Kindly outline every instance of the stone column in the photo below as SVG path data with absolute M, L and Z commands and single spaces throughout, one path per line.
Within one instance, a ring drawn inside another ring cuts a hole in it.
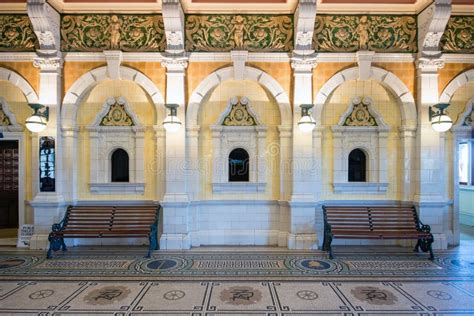
M 315 66 L 315 61 L 301 58 L 294 58 L 292 64 L 294 79 L 293 149 L 292 170 L 292 193 L 290 201 L 290 219 L 289 224 L 290 230 L 288 238 L 288 248 L 293 249 L 317 249 L 318 244 L 315 228 L 316 201 L 313 193 L 313 189 L 316 181 L 314 169 L 313 152 L 312 133 L 304 133 L 300 131 L 297 124 L 301 117 L 301 113 L 300 104 L 312 104 L 312 73 Z
M 280 140 L 279 143 L 279 150 L 280 160 L 279 164 L 280 172 L 280 201 L 287 201 L 291 198 L 292 172 L 291 174 L 292 166 L 291 154 L 292 150 L 292 128 L 288 127 L 278 126 Z M 289 209 L 287 204 L 283 202 L 279 202 L 280 218 L 280 230 L 278 238 L 278 247 L 286 247 L 288 244 L 288 237 L 290 229 L 289 226 Z
M 182 123 L 181 128 L 175 133 L 166 132 L 166 156 L 165 160 L 166 180 L 166 186 L 164 198 L 161 203 L 163 208 L 163 233 L 160 240 L 161 249 L 189 249 L 191 245 L 191 241 L 189 235 L 187 211 L 189 201 L 187 192 L 186 173 L 185 136 L 186 129 L 185 118 L 185 70 L 187 66 L 187 58 L 164 58 L 162 65 L 167 68 L 166 97 L 166 103 L 171 104 L 178 104 L 177 115 Z
M 401 140 L 402 159 L 403 165 L 401 166 L 402 178 L 401 186 L 400 190 L 401 194 L 401 200 L 405 202 L 412 201 L 413 197 L 414 187 L 414 178 L 412 174 L 414 165 L 415 148 L 416 136 L 416 128 L 401 127 L 399 131 Z
M 156 176 L 156 199 L 163 200 L 166 188 L 164 186 L 166 179 L 166 170 L 165 165 L 166 167 L 165 159 L 166 141 L 165 136 L 166 138 L 166 132 L 164 128 L 160 125 L 155 125 L 154 127 L 156 143 L 155 164 L 149 168 L 153 168 Z
M 186 137 L 188 152 L 187 150 L 188 160 L 188 182 L 189 186 L 188 189 L 189 199 L 192 201 L 199 199 L 200 177 L 200 169 L 201 169 L 199 157 L 199 133 L 200 127 L 196 126 L 194 127 L 188 127 L 187 130 L 187 139 Z
M 33 183 L 36 193 L 31 203 L 33 209 L 34 215 L 35 232 L 32 238 L 30 247 L 33 249 L 45 249 L 48 244 L 47 237 L 51 228 L 51 224 L 60 220 L 65 210 L 64 206 L 63 189 L 66 183 L 63 174 L 63 150 L 60 126 L 60 111 L 62 84 L 62 60 L 58 57 L 38 57 L 34 59 L 34 66 L 40 68 L 40 80 L 39 103 L 49 108 L 49 120 L 46 129 L 33 138 L 33 142 L 39 142 L 41 137 L 46 136 L 55 138 L 55 192 L 40 192 L 39 187 L 39 176 Z M 39 173 L 39 144 L 35 143 L 32 148 L 32 174 Z
M 77 199 L 77 158 L 77 146 L 78 128 L 61 128 L 62 134 L 63 158 L 63 178 L 64 182 L 63 193 L 64 198 L 66 201 L 74 203 Z
M 438 59 L 419 58 L 418 63 L 417 80 L 418 112 L 418 123 L 415 158 L 416 159 L 415 176 L 415 189 L 414 202 L 418 205 L 420 218 L 424 224 L 431 225 L 431 230 L 435 238 L 435 242 L 432 246 L 436 249 L 447 249 L 447 241 L 445 231 L 445 217 L 448 211 L 448 204 L 444 196 L 445 186 L 445 182 L 443 169 L 445 165 L 443 149 L 444 138 L 441 133 L 434 131 L 429 120 L 429 107 L 438 103 L 438 75 L 437 71 L 444 66 L 443 60 Z

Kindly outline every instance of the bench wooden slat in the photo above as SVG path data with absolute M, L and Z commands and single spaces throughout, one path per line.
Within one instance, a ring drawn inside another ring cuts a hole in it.
M 63 238 L 99 238 L 122 237 L 148 237 L 150 241 L 148 256 L 149 257 L 152 250 L 159 248 L 157 237 L 157 228 L 160 206 L 153 206 L 149 205 L 145 206 L 97 206 L 90 205 L 86 206 L 69 206 L 63 220 L 60 224 L 53 225 L 53 231 L 49 234 L 50 246 L 47 257 L 50 258 L 53 250 L 66 249 Z
M 373 206 L 369 207 L 355 206 L 323 206 L 325 230 L 324 235 L 323 249 L 328 251 L 332 259 L 332 252 L 331 243 L 333 238 L 356 239 L 418 239 L 416 250 L 421 244 L 422 250 L 430 252 L 430 259 L 433 259 L 433 253 L 431 247 L 433 237 L 429 230 L 429 226 L 423 225 L 424 232 L 421 230 L 421 226 L 415 207 L 400 206 Z

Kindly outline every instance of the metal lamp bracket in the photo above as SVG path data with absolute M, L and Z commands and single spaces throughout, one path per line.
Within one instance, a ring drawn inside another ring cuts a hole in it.
M 313 106 L 313 104 L 302 104 L 300 105 L 301 111 L 301 115 L 302 117 L 307 116 L 311 115 L 310 114 L 310 111 Z
M 165 107 L 169 109 L 170 109 L 170 115 L 173 116 L 177 116 L 177 108 L 180 106 L 177 104 L 165 104 Z
M 437 117 L 441 115 L 445 114 L 444 111 L 449 105 L 448 103 L 439 103 L 431 107 L 430 105 L 429 110 L 429 121 L 431 122 L 433 118 Z M 437 111 L 436 111 L 432 109 L 433 107 L 437 109 Z
M 49 107 L 45 106 L 41 104 L 34 103 L 28 105 L 34 110 L 34 114 L 32 115 L 38 115 L 36 116 L 44 117 L 48 122 L 49 118 Z

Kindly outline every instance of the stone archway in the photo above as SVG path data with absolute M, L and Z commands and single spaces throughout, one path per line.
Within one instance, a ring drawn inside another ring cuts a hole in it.
M 416 128 L 417 124 L 417 112 L 414 98 L 412 94 L 403 82 L 395 75 L 393 73 L 377 67 L 371 67 L 371 74 L 368 80 L 373 80 L 380 83 L 396 96 L 401 101 L 401 108 L 402 126 L 412 128 Z M 321 88 L 315 98 L 315 109 L 313 112 L 313 116 L 316 122 L 320 122 L 323 109 L 327 100 L 332 92 L 344 82 L 352 80 L 357 80 L 359 77 L 359 67 L 352 67 L 339 72 L 332 76 Z

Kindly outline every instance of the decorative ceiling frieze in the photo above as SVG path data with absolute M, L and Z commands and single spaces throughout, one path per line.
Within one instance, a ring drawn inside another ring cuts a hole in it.
M 394 15 L 317 15 L 316 20 L 313 41 L 316 51 L 323 52 L 354 52 L 360 50 L 369 50 L 379 52 L 408 52 L 412 53 L 417 52 L 417 24 L 415 16 L 407 15 L 396 16 Z
M 221 15 L 213 14 L 211 15 L 187 15 L 185 24 L 186 38 L 186 50 L 194 52 L 210 52 L 219 51 L 242 50 L 265 52 L 290 52 L 293 48 L 293 15 Z
M 459 53 L 470 54 L 474 53 L 474 16 L 452 16 L 449 20 L 446 28 L 441 39 L 441 48 L 442 52 L 447 53 Z
M 26 14 L 18 15 L 20 14 L 0 14 L 0 52 L 8 52 L 33 51 L 40 46 L 39 45 L 29 18 Z
M 63 15 L 61 21 L 61 49 L 66 52 L 116 50 L 139 52 L 163 52 L 166 48 L 166 41 L 164 33 L 164 25 L 162 15 L 158 14 L 151 15 L 113 14 L 102 15 L 102 14 L 80 14 L 76 15 Z

